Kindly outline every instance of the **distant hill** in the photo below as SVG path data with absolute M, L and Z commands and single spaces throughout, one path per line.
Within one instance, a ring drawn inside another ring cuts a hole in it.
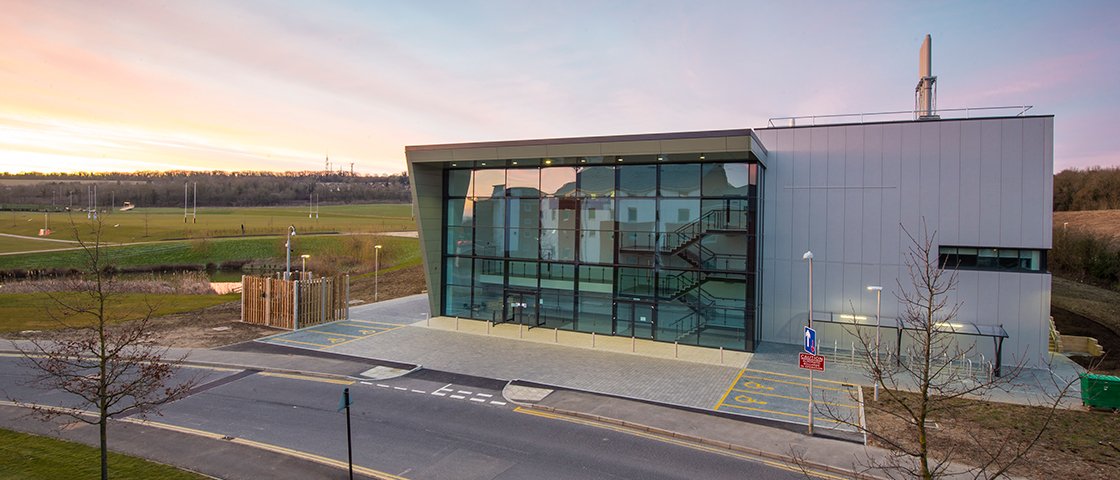
M 374 176 L 319 172 L 199 172 L 171 171 L 165 172 L 50 174 L 34 173 L 0 175 L 0 209 L 63 209 L 71 206 L 75 209 L 86 209 L 88 186 L 97 184 L 97 206 L 104 208 L 113 203 L 118 207 L 126 201 L 141 207 L 183 207 L 184 185 L 189 185 L 193 204 L 194 183 L 197 183 L 197 206 L 274 206 L 307 204 L 311 195 L 317 195 L 321 205 L 338 204 L 410 201 L 410 181 L 405 173 Z

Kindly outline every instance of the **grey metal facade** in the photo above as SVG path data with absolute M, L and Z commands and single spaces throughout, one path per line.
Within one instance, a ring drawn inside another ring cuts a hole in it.
M 764 195 L 763 284 L 760 331 L 762 341 L 799 344 L 807 308 L 807 266 L 801 257 L 807 249 L 815 253 L 814 315 L 844 312 L 874 318 L 876 297 L 865 286 L 883 285 L 882 317 L 895 318 L 901 308 L 894 294 L 909 279 L 904 262 L 909 241 L 903 229 L 920 237 L 923 218 L 938 244 L 1047 250 L 1051 247 L 1053 168 L 1053 116 L 1034 116 L 763 129 L 755 130 L 770 154 Z M 1004 346 L 1004 363 L 1037 366 L 1044 362 L 1048 341 L 1051 278 L 1050 274 L 959 270 L 955 300 L 961 303 L 958 321 L 1003 327 L 1009 336 Z M 850 348 L 850 339 L 836 326 L 822 335 L 825 353 L 835 343 L 842 352 Z M 977 353 L 992 359 L 993 341 L 974 339 Z

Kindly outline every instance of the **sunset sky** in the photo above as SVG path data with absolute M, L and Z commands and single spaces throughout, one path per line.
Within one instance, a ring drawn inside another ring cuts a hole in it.
M 172 169 L 321 170 L 325 154 L 335 163 L 367 174 L 404 171 L 404 145 L 490 140 L 763 127 L 770 117 L 912 109 L 922 37 L 931 33 L 940 108 L 1034 105 L 1030 113 L 1055 115 L 1055 169 L 1120 164 L 1120 2 L 866 2 L 454 1 L 90 1 L 0 0 L 0 171 L 120 171 Z

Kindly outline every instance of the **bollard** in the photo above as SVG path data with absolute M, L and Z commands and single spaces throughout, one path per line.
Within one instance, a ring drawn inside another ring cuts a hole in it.
M 456 316 L 455 319 L 455 330 L 458 331 L 459 329 L 459 316 Z
M 523 338 L 523 336 L 524 324 L 519 323 L 519 338 Z
M 674 358 L 679 358 L 679 346 L 678 341 L 674 341 Z
M 723 365 L 724 363 L 724 349 L 721 345 L 720 350 L 720 364 Z
M 554 328 L 554 343 L 558 343 L 558 328 Z
M 632 352 L 633 354 L 636 350 L 636 337 L 632 336 Z
M 430 314 L 425 313 L 426 323 L 427 326 L 430 327 Z
M 592 344 L 592 348 L 595 348 L 595 342 L 596 344 L 595 335 L 596 335 L 595 332 L 592 332 L 591 335 Z
M 490 335 L 490 330 L 493 323 L 492 321 L 487 321 L 487 335 Z

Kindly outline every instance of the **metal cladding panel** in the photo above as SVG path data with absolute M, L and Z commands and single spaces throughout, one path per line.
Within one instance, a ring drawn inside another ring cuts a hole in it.
M 823 185 L 828 188 L 824 189 L 826 201 L 825 208 L 826 221 L 823 225 L 826 229 L 823 236 L 824 250 L 823 261 L 844 261 L 844 226 L 846 219 L 845 196 L 843 188 L 833 188 L 845 186 L 846 127 L 832 127 L 824 131 L 827 136 L 827 151 L 824 155 L 827 167 L 827 179 Z
M 859 243 L 862 247 L 861 260 L 866 264 L 876 265 L 880 262 L 880 251 L 882 247 L 882 219 L 886 190 L 882 188 L 869 188 L 862 191 L 863 220 L 862 224 L 863 240 Z M 863 170 L 863 184 L 872 187 L 881 187 L 885 186 L 883 175 L 883 133 L 882 126 L 872 125 L 864 129 Z
M 1044 147 L 1044 127 L 1045 119 L 1032 118 L 1024 120 L 1023 127 L 1022 176 L 1022 238 L 1019 246 L 1041 248 L 1045 245 L 1045 232 L 1052 229 L 1052 217 L 1044 208 L 1043 194 L 1045 190 L 1044 183 L 1047 176 L 1052 177 L 1052 173 L 1045 170 Z
M 919 198 L 919 222 L 924 221 L 930 232 L 938 231 L 940 227 L 939 207 L 941 194 L 940 167 L 940 132 L 943 122 L 919 122 L 920 147 L 918 172 L 919 170 L 919 180 L 917 194 Z M 911 230 L 912 234 L 920 231 Z
M 1006 273 L 998 273 L 998 311 L 997 322 L 1002 325 L 1010 337 L 1004 343 L 1005 360 L 1010 360 L 1009 365 L 1024 358 L 1023 354 L 1030 343 L 1029 328 L 1024 328 L 1025 318 L 1021 316 L 1020 308 L 1022 301 L 1020 283 L 1024 274 Z
M 844 196 L 843 253 L 843 261 L 851 263 L 861 263 L 863 250 L 862 243 L 863 233 L 863 196 L 865 188 L 847 188 L 842 191 Z M 847 127 L 845 133 L 846 137 L 845 141 L 844 182 L 845 187 L 865 185 L 864 178 L 864 129 L 857 127 Z
M 798 244 L 804 245 L 807 250 L 817 252 L 824 253 L 827 242 L 827 189 L 811 187 L 826 186 L 828 181 L 827 168 L 828 128 L 808 129 L 810 146 L 809 159 L 809 180 L 804 191 L 809 197 L 809 212 L 795 212 L 808 219 L 807 237 Z M 793 257 L 800 258 L 799 252 L 795 251 Z
M 940 205 L 939 209 L 938 238 L 940 244 L 960 245 L 961 191 L 960 163 L 961 143 L 961 122 L 945 122 L 942 126 L 940 133 L 940 186 L 941 192 L 939 196 Z
M 995 122 L 982 122 L 981 127 L 980 150 L 980 183 L 981 187 L 979 200 L 980 222 L 980 234 L 977 242 L 978 246 L 1001 245 L 1000 238 L 1001 196 L 1002 184 L 1001 168 L 1002 124 Z
M 902 144 L 901 125 L 883 125 L 883 143 L 882 147 L 883 167 L 883 184 L 886 188 L 882 190 L 883 201 L 882 205 L 881 232 L 881 246 L 879 263 L 886 265 L 897 265 L 899 261 L 899 254 L 901 235 L 899 227 L 901 221 L 902 203 L 901 199 L 903 194 L 902 183 L 902 164 L 901 160 Z
M 982 122 L 962 122 L 961 127 L 961 141 L 959 207 L 959 227 L 957 239 L 960 245 L 980 245 L 981 189 L 981 136 Z
M 1002 122 L 1001 169 L 1001 212 L 999 220 L 1000 228 L 1000 242 L 997 246 L 1016 247 L 1022 245 L 1023 163 L 1023 120 Z
M 904 263 L 904 256 L 909 247 L 910 242 L 906 232 L 911 236 L 920 237 L 924 234 L 921 206 L 921 145 L 920 124 L 903 124 L 902 133 L 900 168 L 901 172 L 900 193 L 900 221 L 903 231 L 898 231 L 899 237 L 898 249 L 891 263 L 900 264 Z
M 787 173 L 787 179 L 789 187 L 798 187 L 789 189 L 792 202 L 785 205 L 791 207 L 789 211 L 781 214 L 790 218 L 791 226 L 790 236 L 779 249 L 788 255 L 777 258 L 799 259 L 801 254 L 810 249 L 809 240 L 809 226 L 813 219 L 811 214 L 814 205 L 812 197 L 813 191 L 807 188 L 813 181 L 811 145 L 812 137 L 812 130 L 793 130 L 794 138 L 792 155 L 792 169 L 783 166 L 783 170 L 792 174 Z
M 1044 204 L 1043 211 L 1047 216 L 1046 222 L 1047 226 L 1043 230 L 1043 247 L 1048 249 L 1052 247 L 1052 228 L 1049 226 L 1052 224 L 1053 202 L 1053 176 L 1054 172 L 1053 151 L 1053 117 L 1044 119 L 1043 145 L 1044 163 L 1043 167 L 1044 175 L 1044 180 L 1043 184 L 1044 188 L 1042 196 Z

